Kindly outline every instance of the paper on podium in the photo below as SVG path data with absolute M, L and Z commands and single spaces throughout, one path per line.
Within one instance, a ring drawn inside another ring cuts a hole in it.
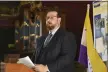
M 21 58 L 19 59 L 17 63 L 20 63 L 25 65 L 30 68 L 34 67 L 35 66 L 29 57 L 30 56 L 25 56 L 27 57 Z

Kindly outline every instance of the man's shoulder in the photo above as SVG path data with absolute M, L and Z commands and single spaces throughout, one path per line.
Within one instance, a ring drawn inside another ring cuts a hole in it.
M 71 32 L 64 30 L 64 35 L 67 36 L 74 36 L 74 34 L 75 33 Z
M 38 36 L 37 40 L 40 40 L 45 38 L 45 36 L 43 35 L 39 37 Z
M 36 40 L 37 42 L 41 42 L 44 41 L 45 37 L 46 36 L 41 35 L 43 36 L 38 37 Z
M 70 32 L 66 30 L 61 30 L 59 34 L 62 39 L 71 39 L 75 38 L 75 36 L 73 32 Z

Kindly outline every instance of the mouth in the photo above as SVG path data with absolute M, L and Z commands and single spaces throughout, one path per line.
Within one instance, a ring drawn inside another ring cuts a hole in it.
M 51 22 L 48 22 L 48 24 L 51 24 Z
M 47 25 L 51 25 L 51 23 L 47 23 Z

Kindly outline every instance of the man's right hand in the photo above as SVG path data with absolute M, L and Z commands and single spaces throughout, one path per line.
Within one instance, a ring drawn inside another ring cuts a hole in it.
M 45 65 L 40 64 L 36 64 L 35 67 L 31 68 L 36 72 L 47 72 L 48 70 L 47 66 Z

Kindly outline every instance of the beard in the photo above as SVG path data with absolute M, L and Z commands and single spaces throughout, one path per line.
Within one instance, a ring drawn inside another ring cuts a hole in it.
M 54 26 L 47 26 L 47 29 L 50 30 L 54 29 Z
M 55 26 L 47 24 L 46 26 L 48 30 L 51 30 L 55 28 Z

